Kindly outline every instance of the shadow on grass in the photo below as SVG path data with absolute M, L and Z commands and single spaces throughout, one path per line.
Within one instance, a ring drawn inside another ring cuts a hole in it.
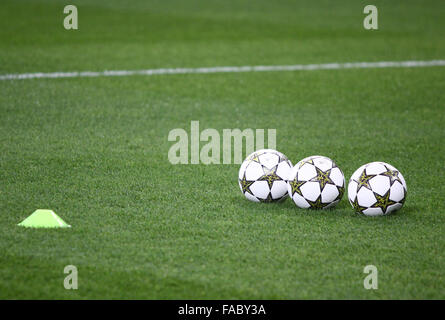
M 296 206 L 291 199 L 287 198 L 279 202 L 265 203 L 258 203 L 237 197 L 233 197 L 233 201 L 239 202 L 239 208 L 248 211 L 250 211 L 273 214 L 285 214 L 289 216 L 309 216 L 312 218 L 317 217 L 325 219 L 352 218 L 356 218 L 361 220 L 384 221 L 398 220 L 403 219 L 405 220 L 412 216 L 412 213 L 417 213 L 421 210 L 416 206 L 409 206 L 387 215 L 377 216 L 364 216 L 366 215 L 356 213 L 350 205 L 347 199 L 343 198 L 335 207 L 323 210 L 303 209 Z

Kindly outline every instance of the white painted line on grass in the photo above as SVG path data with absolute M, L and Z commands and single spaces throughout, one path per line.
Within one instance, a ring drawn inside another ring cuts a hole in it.
M 100 77 L 123 76 L 142 75 L 149 76 L 153 75 L 176 74 L 194 74 L 217 73 L 257 72 L 274 71 L 326 70 L 345 69 L 378 68 L 405 68 L 422 67 L 445 66 L 445 60 L 431 60 L 429 61 L 394 61 L 372 62 L 329 63 L 325 64 L 310 64 L 288 65 L 264 66 L 236 66 L 214 67 L 192 68 L 168 68 L 156 69 L 134 70 L 122 70 L 95 72 L 90 71 L 74 72 L 31 73 L 17 74 L 8 74 L 0 75 L 0 80 L 19 80 L 28 79 L 51 78 L 67 78 L 90 77 Z

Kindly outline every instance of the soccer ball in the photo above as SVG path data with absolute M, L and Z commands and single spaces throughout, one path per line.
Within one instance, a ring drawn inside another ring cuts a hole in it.
M 301 208 L 324 209 L 330 208 L 336 205 L 341 199 L 345 190 L 345 181 L 343 173 L 332 159 L 322 156 L 312 156 L 304 159 L 297 163 L 291 171 L 288 183 L 288 193 L 296 205 Z
M 269 149 L 263 149 L 254 152 L 247 157 L 242 164 L 239 171 L 239 185 L 242 192 L 248 200 L 258 202 L 270 202 L 282 200 L 287 196 L 287 181 L 292 165 L 285 155 L 275 150 Z
M 353 173 L 348 185 L 348 195 L 349 201 L 356 212 L 369 216 L 385 215 L 400 209 L 403 205 L 406 197 L 407 189 L 406 183 L 401 173 L 396 168 L 389 164 L 384 162 L 372 162 L 362 166 Z

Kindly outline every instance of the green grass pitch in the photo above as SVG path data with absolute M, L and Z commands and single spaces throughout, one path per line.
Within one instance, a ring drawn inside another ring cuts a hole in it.
M 77 299 L 96 298 L 181 299 L 191 298 L 208 299 L 445 299 L 444 183 L 445 179 L 445 67 L 201 74 L 0 81 L 0 298 Z M 379 11 L 379 30 L 368 31 L 363 28 L 363 8 L 369 1 L 204 1 L 73 1 L 79 11 L 79 31 L 63 29 L 63 9 L 67 1 L 0 1 L 0 74 L 69 71 L 135 70 L 153 68 L 299 64 L 341 62 L 423 60 L 445 59 L 445 4 L 441 1 L 373 1 Z M 190 120 L 199 120 L 201 128 L 277 129 L 277 148 L 294 162 L 317 153 L 334 159 L 348 178 L 358 166 L 371 161 L 386 161 L 397 167 L 407 179 L 408 195 L 404 208 L 395 215 L 371 219 L 354 214 L 345 196 L 336 209 L 320 212 L 300 210 L 289 199 L 279 204 L 257 204 L 245 200 L 237 184 L 238 165 L 172 165 L 168 160 L 168 132 L 176 127 L 190 131 Z M 16 225 L 38 208 L 51 208 L 73 227 L 62 230 L 25 229 Z M 379 269 L 378 290 L 363 289 L 363 267 L 372 263 Z M 79 290 L 64 290 L 64 266 L 72 264 L 79 270 Z

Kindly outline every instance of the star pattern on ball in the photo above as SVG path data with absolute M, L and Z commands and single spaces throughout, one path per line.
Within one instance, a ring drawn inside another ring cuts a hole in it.
M 407 192 L 405 188 L 403 187 L 404 194 L 402 200 L 399 201 L 399 203 L 401 203 L 403 205 L 405 203 L 406 197 Z
M 351 203 L 353 207 L 356 212 L 363 213 L 363 210 L 367 209 L 367 207 L 360 206 L 360 204 L 358 202 L 358 198 L 356 195 L 354 202 Z
M 307 181 L 300 181 L 296 179 L 292 180 L 289 183 L 291 187 L 291 192 L 292 196 L 296 193 L 303 197 L 303 195 L 300 189 L 300 187 Z
M 314 201 L 307 200 L 311 207 L 311 209 L 322 209 L 328 205 L 330 204 L 328 203 L 326 204 L 321 202 L 321 195 L 319 195 L 319 197 Z
M 343 186 L 336 186 L 339 194 L 338 195 L 334 201 L 341 200 L 343 196 L 345 191 L 345 187 Z
M 251 155 L 249 159 L 250 162 L 255 162 L 260 163 L 259 158 L 259 154 L 257 153 L 255 153 Z
M 273 199 L 271 194 L 270 191 L 265 199 L 261 198 L 258 198 L 260 202 L 266 203 L 270 203 L 274 201 L 274 199 Z
M 326 184 L 331 184 L 335 185 L 335 184 L 331 179 L 330 177 L 331 169 L 326 170 L 328 171 L 323 171 L 317 167 L 315 167 L 316 169 L 317 174 L 316 177 L 313 178 L 309 181 L 314 182 L 319 182 L 320 186 L 320 189 L 322 192 Z
M 390 185 L 392 186 L 395 181 L 399 181 L 403 186 L 403 184 L 399 177 L 399 171 L 389 169 L 385 164 L 385 167 L 387 171 L 380 174 L 389 177 L 390 181 Z
M 376 176 L 377 175 L 367 175 L 365 170 L 364 169 L 358 180 L 353 180 L 358 183 L 357 188 L 357 194 L 361 188 L 362 187 L 364 187 L 372 191 L 372 189 L 370 185 L 369 184 L 369 180 Z
M 277 202 L 279 202 L 287 198 L 288 196 L 288 195 L 286 192 L 283 196 L 277 199 L 274 200 Z
M 301 161 L 300 165 L 299 166 L 300 169 L 305 163 L 306 165 L 306 163 L 314 165 L 313 159 L 311 157 L 310 159 Z
M 275 181 L 279 181 L 283 179 L 276 174 L 277 166 L 276 166 L 271 169 L 266 168 L 268 167 L 263 166 L 263 170 L 264 174 L 259 178 L 256 180 L 261 181 L 267 181 L 270 189 L 271 189 L 274 182 Z
M 254 195 L 250 189 L 250 186 L 256 181 L 250 181 L 246 179 L 246 175 L 244 172 L 244 175 L 242 179 L 239 179 L 240 185 L 241 183 L 242 191 L 243 193 L 247 193 L 246 192 L 254 196 Z
M 380 208 L 384 214 L 385 213 L 386 213 L 387 208 L 391 205 L 398 203 L 389 199 L 390 194 L 390 190 L 389 190 L 382 196 L 381 196 L 377 193 L 374 192 L 374 196 L 376 197 L 377 201 L 370 207 L 375 208 Z
M 278 163 L 284 162 L 284 161 L 286 162 L 290 160 L 286 157 L 286 156 L 282 154 L 283 155 L 278 155 L 279 157 Z

